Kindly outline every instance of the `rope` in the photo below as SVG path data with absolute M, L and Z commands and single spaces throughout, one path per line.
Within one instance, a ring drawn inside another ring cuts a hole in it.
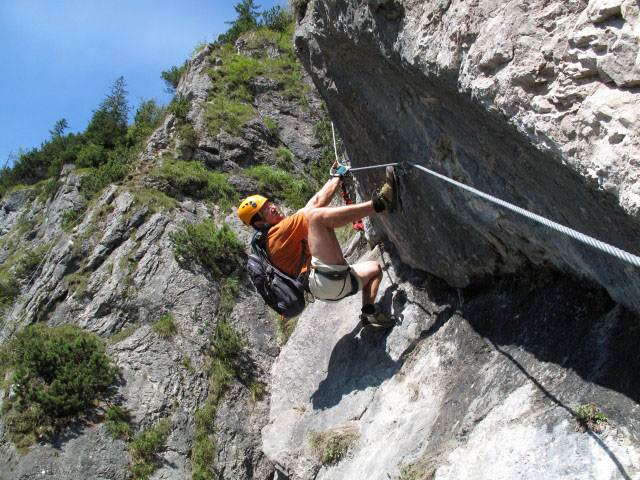
M 395 163 L 391 163 L 379 165 L 368 166 L 355 168 L 352 168 L 348 171 L 354 172 L 352 171 L 357 171 L 375 168 L 378 168 L 390 166 L 396 166 L 401 164 L 397 162 Z
M 406 164 L 423 171 L 429 174 L 501 206 L 562 233 L 590 246 L 607 253 L 633 265 L 640 268 L 640 257 L 589 236 L 517 206 L 452 179 L 420 165 L 418 165 L 406 160 Z M 351 172 L 383 167 L 400 165 L 400 162 L 378 165 L 374 165 L 349 169 Z M 340 163 L 338 157 L 336 145 L 334 126 L 331 122 L 332 129 L 334 148 L 336 163 Z
M 535 221 L 593 247 L 610 254 L 637 267 L 640 267 L 640 257 L 586 235 L 582 233 L 533 213 L 517 206 L 456 181 L 425 167 L 409 162 L 406 163 L 410 165 L 456 186 L 472 193 Z
M 331 122 L 332 135 L 333 141 L 334 153 L 336 161 L 336 163 L 340 164 L 338 157 L 338 155 L 336 141 L 335 131 L 333 122 Z

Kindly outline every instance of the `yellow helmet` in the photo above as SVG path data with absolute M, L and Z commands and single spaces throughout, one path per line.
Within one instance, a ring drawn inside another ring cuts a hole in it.
M 252 226 L 250 222 L 253 217 L 261 208 L 268 199 L 260 195 L 254 195 L 248 197 L 242 201 L 238 209 L 238 215 L 243 222 L 248 226 Z

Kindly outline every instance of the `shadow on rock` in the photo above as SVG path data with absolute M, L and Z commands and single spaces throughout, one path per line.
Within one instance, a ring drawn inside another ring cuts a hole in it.
M 327 377 L 321 381 L 317 390 L 311 397 L 314 410 L 330 408 L 340 403 L 342 397 L 354 391 L 361 391 L 371 387 L 376 387 L 395 375 L 400 369 L 402 362 L 392 360 L 386 351 L 386 337 L 390 331 L 375 331 L 367 328 L 362 329 L 359 322 L 353 330 L 338 341 L 333 350 L 329 361 Z
M 556 364 L 573 370 L 585 380 L 622 393 L 636 403 L 640 403 L 640 358 L 636 352 L 640 341 L 640 318 L 613 302 L 604 290 L 591 284 L 547 271 L 532 271 L 528 274 L 504 278 L 496 285 L 486 288 L 464 290 L 465 303 L 460 309 L 461 314 L 477 332 L 495 345 L 519 345 L 531 353 L 539 360 Z

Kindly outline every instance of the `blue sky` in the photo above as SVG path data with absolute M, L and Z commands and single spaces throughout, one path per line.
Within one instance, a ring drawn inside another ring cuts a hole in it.
M 116 78 L 123 75 L 128 86 L 130 104 L 136 106 L 141 98 L 154 98 L 166 104 L 171 97 L 163 91 L 165 86 L 160 77 L 162 71 L 182 64 L 199 42 L 214 40 L 229 28 L 224 22 L 237 18 L 233 7 L 240 0 L 108 0 L 0 0 L 0 57 L 3 72 L 0 76 L 0 168 L 4 165 L 10 153 L 37 147 L 50 136 L 49 131 L 58 119 L 65 118 L 70 126 L 68 132 L 84 131 L 93 111 L 104 98 Z M 278 4 L 284 4 L 282 0 L 256 0 L 263 10 Z

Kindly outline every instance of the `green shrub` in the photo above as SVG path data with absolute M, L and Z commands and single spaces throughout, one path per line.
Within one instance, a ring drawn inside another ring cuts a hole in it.
M 118 369 L 106 354 L 104 344 L 101 339 L 73 325 L 48 328 L 41 325 L 33 325 L 20 332 L 7 348 L 8 367 L 14 371 L 10 381 L 14 385 L 15 397 L 5 408 L 8 412 L 8 425 L 12 441 L 19 442 L 31 434 L 33 438 L 54 428 L 64 426 L 71 417 L 85 413 L 95 406 L 95 402 L 109 392 L 109 388 L 118 375 Z
M 82 147 L 78 153 L 76 161 L 76 166 L 80 168 L 95 167 L 99 166 L 107 161 L 107 152 L 102 145 L 89 144 Z
M 400 473 L 398 477 L 395 478 L 398 480 L 420 480 L 433 478 L 437 469 L 434 460 L 432 456 L 428 456 L 423 458 L 419 458 L 409 463 L 400 466 Z
M 229 134 L 240 136 L 244 133 L 244 127 L 249 121 L 257 116 L 257 112 L 252 106 L 233 99 L 229 99 L 220 95 L 213 98 L 211 102 L 207 103 L 207 107 L 203 117 L 207 123 L 207 128 L 212 135 L 216 136 L 221 130 L 225 130 Z
M 244 175 L 257 181 L 259 190 L 271 192 L 275 196 L 284 199 L 286 205 L 295 210 L 303 208 L 308 200 L 313 196 L 316 190 L 315 186 L 310 182 L 296 178 L 290 173 L 280 170 L 276 170 L 264 165 L 259 165 L 245 170 Z
M 165 81 L 167 93 L 174 93 L 182 77 L 186 72 L 189 66 L 189 60 L 186 60 L 181 67 L 172 66 L 169 70 L 161 72 L 161 78 Z
M 66 212 L 62 213 L 60 217 L 62 221 L 61 222 L 61 228 L 66 232 L 71 231 L 77 224 L 81 223 L 81 220 L 84 216 L 85 212 L 85 208 L 78 209 L 73 209 Z
M 166 340 L 171 340 L 177 332 L 177 328 L 174 322 L 171 313 L 163 317 L 155 323 L 152 327 L 158 336 Z
M 176 98 L 175 96 L 171 101 L 168 107 L 168 112 L 174 114 L 175 116 L 181 123 L 186 122 L 186 118 L 190 110 L 192 105 L 191 101 L 184 97 Z
M 11 277 L 4 279 L 0 280 L 0 308 L 5 308 L 10 306 L 13 302 L 20 294 L 20 285 L 16 278 Z
M 46 183 L 42 193 L 42 200 L 46 200 L 46 199 L 54 197 L 57 192 L 62 185 L 62 183 L 56 178 L 50 178 Z
M 29 250 L 19 258 L 15 272 L 16 278 L 23 281 L 31 278 L 38 268 L 50 247 L 49 245 L 44 245 L 33 250 Z
M 262 13 L 263 20 L 263 24 L 269 29 L 279 33 L 281 36 L 289 27 L 293 21 L 293 17 L 289 9 L 285 8 L 280 5 L 277 5 Z
M 106 420 L 105 424 L 109 433 L 113 438 L 127 441 L 131 438 L 133 431 L 131 423 L 130 413 L 124 408 L 114 405 L 106 413 Z
M 584 405 L 580 405 L 577 410 L 575 420 L 576 418 L 576 430 L 581 430 L 584 432 L 590 430 L 596 433 L 601 433 L 605 424 L 607 423 L 607 418 L 599 407 L 593 403 L 589 403 Z
M 234 190 L 228 183 L 225 176 L 219 172 L 208 170 L 199 162 L 191 161 L 171 160 L 165 162 L 154 174 L 166 180 L 172 187 L 186 195 L 192 196 L 199 199 L 205 199 L 214 202 L 223 207 L 236 203 L 236 195 Z
M 39 222 L 34 218 L 27 218 L 26 215 L 22 215 L 15 223 L 15 227 L 19 234 L 23 235 L 33 230 Z
M 254 0 L 242 0 L 235 5 L 235 9 L 238 16 L 234 21 L 226 22 L 232 26 L 226 32 L 218 36 L 217 42 L 224 44 L 224 43 L 233 44 L 242 33 L 250 31 L 259 26 L 258 20 L 259 16 L 258 10 L 260 7 L 254 3 Z
M 223 228 L 217 229 L 212 220 L 208 219 L 199 224 L 191 225 L 184 224 L 180 230 L 169 234 L 174 246 L 174 253 L 176 260 L 189 264 L 198 264 L 204 267 L 214 274 L 220 276 L 228 276 L 234 273 L 239 267 L 245 255 L 243 247 L 227 224 L 223 224 Z
M 144 148 L 147 139 L 156 128 L 160 125 L 166 114 L 167 108 L 156 103 L 155 99 L 149 100 L 142 100 L 134 116 L 134 123 L 128 127 L 127 136 L 127 140 L 128 144 L 133 146 L 134 151 L 140 151 Z
M 279 146 L 276 152 L 276 163 L 277 167 L 283 170 L 294 170 L 295 166 L 293 161 L 294 157 L 293 153 L 287 148 L 283 146 Z
M 131 166 L 127 158 L 116 154 L 110 157 L 107 162 L 97 167 L 88 169 L 87 172 L 90 175 L 82 177 L 80 188 L 87 197 L 92 197 L 98 193 L 109 184 L 117 182 L 124 178 L 130 170 Z
M 133 479 L 145 479 L 154 472 L 159 463 L 159 459 L 158 454 L 164 449 L 165 443 L 170 433 L 171 422 L 166 418 L 161 420 L 153 427 L 135 437 L 129 445 L 129 451 L 132 458 L 131 471 Z
M 190 124 L 185 124 L 178 127 L 177 134 L 181 141 L 181 148 L 195 148 L 197 145 L 197 136 L 194 127 Z

